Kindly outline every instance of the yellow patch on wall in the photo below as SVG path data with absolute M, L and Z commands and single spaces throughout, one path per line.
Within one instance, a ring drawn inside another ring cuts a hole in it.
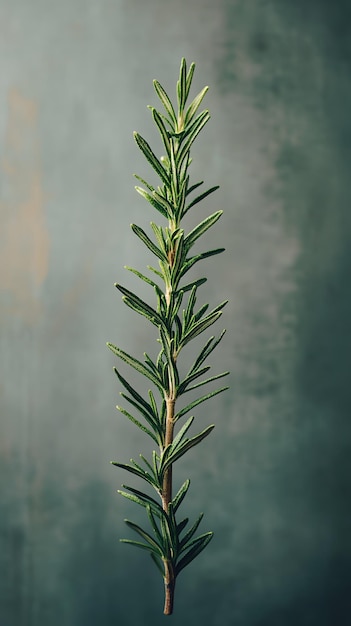
M 16 316 L 31 325 L 38 320 L 41 311 L 40 288 L 48 274 L 49 238 L 45 222 L 41 167 L 40 148 L 38 137 L 38 113 L 36 103 L 26 98 L 16 89 L 11 89 L 8 99 L 8 118 L 2 155 L 2 163 L 0 179 L 0 263 L 1 319 Z

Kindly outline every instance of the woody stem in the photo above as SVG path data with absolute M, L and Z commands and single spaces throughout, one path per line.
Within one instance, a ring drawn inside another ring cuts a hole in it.
M 164 572 L 165 594 L 164 615 L 170 615 L 173 611 L 173 607 L 175 584 L 175 574 L 172 559 L 164 559 Z M 165 447 L 173 442 L 174 422 L 175 400 L 168 398 L 166 401 L 166 422 Z M 168 508 L 172 498 L 172 464 L 165 472 L 162 490 L 162 506 L 164 511 L 168 514 Z

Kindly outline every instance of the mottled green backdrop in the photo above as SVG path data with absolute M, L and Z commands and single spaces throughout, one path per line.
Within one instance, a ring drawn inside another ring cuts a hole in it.
M 0 626 L 156 626 L 168 619 L 180 626 L 342 626 L 348 623 L 350 608 L 350 495 L 351 203 L 351 8 L 347 0 L 99 0 L 0 0 L 0 168 L 1 402 L 0 465 Z M 208 237 L 209 243 L 227 248 L 225 255 L 206 261 L 203 297 L 214 305 L 229 296 L 223 324 L 229 329 L 221 350 L 213 358 L 214 369 L 231 369 L 231 389 L 197 412 L 198 425 L 218 424 L 212 436 L 177 465 L 176 482 L 192 476 L 191 496 L 183 509 L 192 516 L 204 509 L 203 530 L 214 529 L 216 539 L 179 578 L 175 616 L 162 617 L 162 581 L 147 555 L 117 542 L 126 532 L 122 518 L 138 516 L 132 505 L 115 494 L 125 475 L 108 464 L 111 459 L 126 461 L 145 449 L 144 437 L 115 411 L 119 387 L 111 369 L 115 360 L 104 345 L 108 340 L 139 356 L 155 341 L 149 327 L 124 307 L 112 283 L 118 280 L 137 288 L 133 277 L 125 276 L 124 263 L 143 268 L 150 260 L 128 226 L 133 221 L 145 227 L 155 216 L 134 190 L 133 171 L 145 176 L 149 171 L 131 138 L 134 128 L 153 142 L 156 137 L 146 105 L 156 103 L 151 80 L 156 77 L 168 89 L 173 89 L 182 55 L 196 62 L 195 89 L 210 85 L 207 103 L 213 116 L 194 152 L 193 177 L 222 187 L 189 218 L 188 227 L 214 210 L 224 209 L 224 216 Z

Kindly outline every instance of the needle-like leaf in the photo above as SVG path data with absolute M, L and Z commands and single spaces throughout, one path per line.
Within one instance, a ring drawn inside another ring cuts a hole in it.
M 180 488 L 175 496 L 172 501 L 173 507 L 174 512 L 176 512 L 188 491 L 190 485 L 190 481 L 191 480 L 187 479 Z M 179 533 L 182 532 L 180 528 Z
M 207 231 L 210 227 L 214 225 L 221 216 L 224 211 L 218 211 L 208 217 L 204 220 L 197 226 L 185 237 L 184 242 L 184 246 L 187 251 L 192 247 L 197 239 Z
M 187 439 L 173 448 L 173 444 L 171 444 L 167 451 L 168 453 L 161 460 L 160 466 L 160 470 L 163 474 L 170 465 L 180 458 L 189 450 L 200 443 L 204 438 L 208 436 L 213 429 L 215 425 L 210 425 L 200 433 L 190 439 Z
M 133 423 L 144 432 L 154 440 L 156 444 L 159 444 L 160 440 L 160 432 L 157 437 L 157 435 L 138 421 L 138 420 L 122 407 L 118 405 L 116 407 L 117 411 L 118 410 L 123 414 Z
M 221 388 L 211 392 L 195 400 L 185 407 L 178 412 L 177 413 L 175 417 L 175 421 L 182 417 L 187 413 L 200 404 L 228 389 L 227 385 L 226 387 Z
M 137 371 L 148 378 L 162 391 L 163 389 L 161 382 L 158 378 L 154 375 L 139 361 L 127 353 L 115 346 L 109 342 L 107 342 L 107 345 L 112 352 L 132 367 Z
M 211 382 L 219 379 L 228 375 L 230 375 L 228 371 L 221 373 L 213 376 L 207 379 L 201 381 L 196 384 L 189 387 L 184 391 L 190 391 L 196 389 L 201 386 L 205 385 Z
M 128 489 L 129 493 L 119 490 L 118 491 L 119 494 L 146 508 L 149 506 L 155 515 L 160 518 L 164 516 L 164 512 L 161 507 L 159 503 L 150 496 L 136 489 L 126 485 L 122 485 L 123 488 Z
M 191 104 L 190 104 L 186 113 L 185 120 L 186 124 L 190 122 L 198 109 L 204 97 L 208 90 L 208 85 L 201 90 L 201 91 L 194 99 Z
M 140 227 L 132 223 L 131 227 L 133 231 L 153 253 L 156 256 L 163 261 L 167 262 L 167 258 L 161 250 L 155 246 L 155 245 L 146 234 Z
M 131 473 L 136 475 L 144 480 L 154 487 L 158 488 L 158 484 L 154 477 L 150 474 L 139 467 L 128 464 L 126 464 L 115 462 L 111 462 L 111 464 L 115 466 L 123 469 Z
M 194 206 L 198 203 L 204 199 L 209 195 L 218 189 L 219 189 L 219 185 L 212 187 L 203 193 L 198 196 L 192 201 L 188 204 L 184 212 L 184 215 Z M 194 185 L 193 189 L 196 187 Z
M 162 138 L 164 146 L 168 155 L 169 157 L 170 155 L 170 141 L 168 133 L 161 116 L 157 111 L 155 108 L 151 107 L 152 115 L 155 123 L 158 128 Z
M 154 87 L 156 92 L 167 112 L 171 121 L 175 124 L 177 119 L 176 116 L 173 106 L 167 94 L 161 85 L 157 80 L 153 80 Z
M 138 146 L 144 154 L 144 155 L 158 175 L 165 184 L 168 185 L 169 179 L 167 174 L 162 164 L 157 158 L 144 138 L 138 133 L 134 131 L 134 137 L 136 142 Z
M 189 564 L 195 557 L 199 555 L 208 544 L 211 540 L 213 536 L 213 532 L 210 532 L 198 537 L 193 543 L 192 547 L 180 561 L 176 564 L 176 570 L 177 576 L 181 570 Z
M 138 525 L 137 524 L 126 519 L 127 520 L 124 520 L 128 527 L 130 528 L 139 534 L 146 541 L 149 546 L 149 551 L 151 548 L 153 552 L 161 556 L 162 556 L 162 547 L 143 529 Z
M 225 328 L 217 339 L 213 336 L 209 338 L 204 347 L 201 351 L 190 370 L 189 374 L 197 370 L 208 357 L 220 342 L 226 332 Z
M 151 194 L 146 191 L 146 190 L 139 186 L 135 186 L 136 191 L 143 197 L 158 211 L 163 215 L 163 217 L 167 218 L 168 216 L 167 212 L 164 207 L 157 199 L 154 192 Z
M 131 291 L 121 285 L 116 283 L 115 286 L 124 296 L 123 300 L 127 304 L 137 312 L 144 316 L 157 326 L 163 324 L 163 320 L 153 308 Z

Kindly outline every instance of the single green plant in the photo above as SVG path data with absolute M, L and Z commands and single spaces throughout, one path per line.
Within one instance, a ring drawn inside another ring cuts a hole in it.
M 194 419 L 193 415 L 178 429 L 181 419 L 198 405 L 228 388 L 222 387 L 199 397 L 180 409 L 176 408 L 176 402 L 182 395 L 227 375 L 227 371 L 204 379 L 211 366 L 203 364 L 224 336 L 224 330 L 218 337 L 210 336 L 183 379 L 178 372 L 178 360 L 183 348 L 218 320 L 227 301 L 223 302 L 208 312 L 208 304 L 196 308 L 196 291 L 207 279 L 202 278 L 188 282 L 183 280 L 194 265 L 201 260 L 221 253 L 225 249 L 219 248 L 191 255 L 191 251 L 195 243 L 220 217 L 223 211 L 216 211 L 186 234 L 180 224 L 187 212 L 219 187 L 213 187 L 191 199 L 189 197 L 203 182 L 190 185 L 188 170 L 191 163 L 190 153 L 194 140 L 210 118 L 209 111 L 197 112 L 208 87 L 204 87 L 186 109 L 195 66 L 193 62 L 187 72 L 186 60 L 182 58 L 177 89 L 177 113 L 165 91 L 158 81 L 154 80 L 154 88 L 166 112 L 162 115 L 154 107 L 149 107 L 162 139 L 165 155 L 159 160 L 145 139 L 135 132 L 133 138 L 162 183 L 156 188 L 136 175 L 143 186 L 135 189 L 156 209 L 168 223 L 163 227 L 151 222 L 154 241 L 139 226 L 131 224 L 132 230 L 158 260 L 159 268 L 148 266 L 153 279 L 130 267 L 125 267 L 153 288 L 156 304 L 153 308 L 133 292 L 119 284 L 115 285 L 122 294 L 125 304 L 155 325 L 160 351 L 155 361 L 145 352 L 143 363 L 111 343 L 107 344 L 114 354 L 149 380 L 160 395 L 159 402 L 150 388 L 147 399 L 138 393 L 115 367 L 115 373 L 127 393 L 121 392 L 121 396 L 141 415 L 143 423 L 123 407 L 117 406 L 118 410 L 149 436 L 157 446 L 149 460 L 141 454 L 139 463 L 131 459 L 130 464 L 116 462 L 112 464 L 139 477 L 155 490 L 160 501 L 133 487 L 123 485 L 120 494 L 145 508 L 151 527 L 151 534 L 132 521 L 125 520 L 127 526 L 138 534 L 142 540 L 124 539 L 120 540 L 148 551 L 164 579 L 165 589 L 164 614 L 172 614 L 176 577 L 206 547 L 214 534 L 209 531 L 194 537 L 203 516 L 202 512 L 189 528 L 189 518 L 178 520 L 178 510 L 189 488 L 190 480 L 186 480 L 175 495 L 172 494 L 172 467 L 176 461 L 210 434 L 215 425 L 209 425 L 197 435 L 187 436 Z

